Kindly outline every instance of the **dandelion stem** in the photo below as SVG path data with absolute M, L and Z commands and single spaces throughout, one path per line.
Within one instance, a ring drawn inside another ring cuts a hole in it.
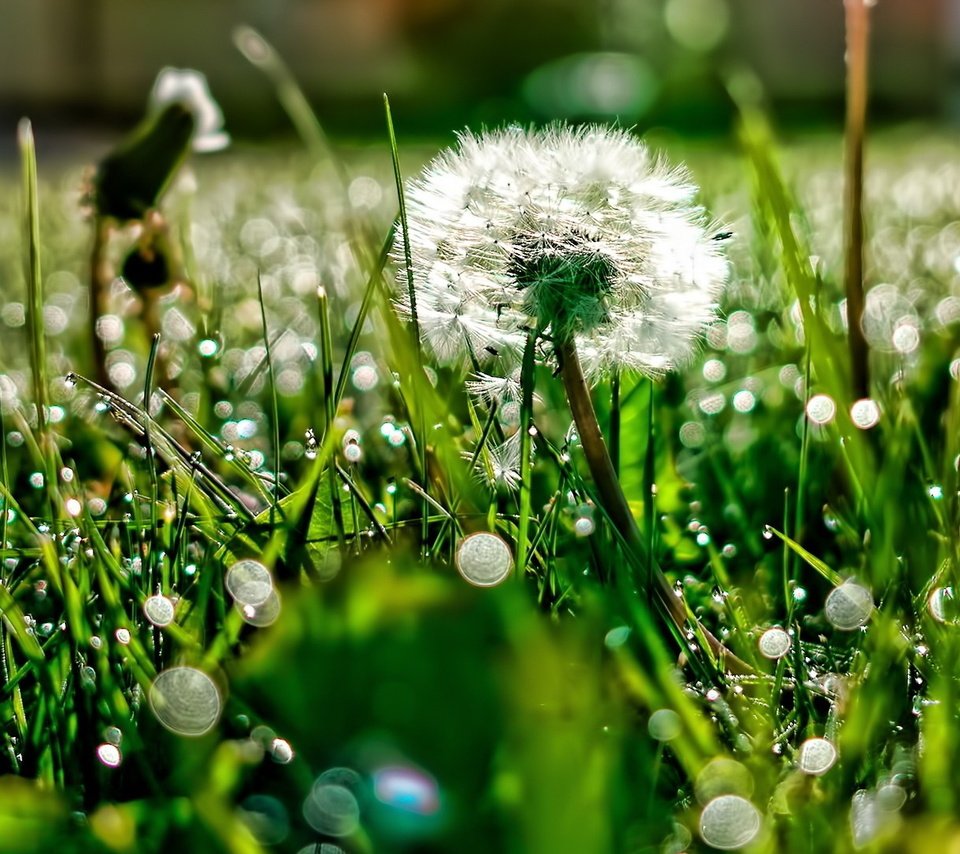
M 863 153 L 867 105 L 869 37 L 869 10 L 867 0 L 845 0 L 846 22 L 847 101 L 846 105 L 844 237 L 845 249 L 845 287 L 847 306 L 853 399 L 869 397 L 868 348 L 861 326 L 861 319 L 864 307 L 863 278 L 864 251 L 863 196 Z
M 649 566 L 652 586 L 671 619 L 679 629 L 685 630 L 688 619 L 687 609 L 647 549 L 617 477 L 603 437 L 573 339 L 568 337 L 557 342 L 556 351 L 567 397 L 589 468 L 605 510 L 625 542 Z M 701 626 L 705 638 L 721 666 L 733 672 L 750 673 L 750 667 L 731 652 L 707 630 Z

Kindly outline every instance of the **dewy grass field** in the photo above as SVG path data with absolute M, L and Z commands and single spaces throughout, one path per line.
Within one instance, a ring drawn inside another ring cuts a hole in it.
M 504 256 L 471 245 L 477 231 L 424 241 L 425 194 L 398 219 L 395 174 L 414 177 L 438 147 L 374 146 L 333 155 L 277 65 L 278 89 L 312 146 L 310 155 L 237 150 L 181 167 L 177 149 L 162 149 L 173 179 L 156 218 L 149 212 L 168 175 L 95 182 L 92 216 L 82 216 L 80 165 L 53 174 L 35 166 L 31 127 L 20 125 L 23 176 L 5 175 L 0 195 L 2 566 L 0 577 L 0 851 L 502 851 L 537 852 L 949 850 L 958 844 L 958 556 L 960 178 L 956 142 L 882 137 L 869 152 L 864 336 L 869 394 L 859 394 L 847 341 L 839 143 L 811 142 L 777 154 L 757 109 L 744 103 L 737 147 L 669 148 L 667 162 L 687 159 L 709 217 L 681 209 L 679 226 L 703 229 L 663 250 L 657 227 L 640 236 L 680 267 L 684 251 L 730 262 L 717 317 L 710 319 L 719 281 L 689 305 L 660 292 L 668 274 L 641 266 L 625 291 L 602 219 L 581 220 L 556 196 L 561 240 L 511 224 Z M 422 253 L 431 253 L 516 285 L 513 302 L 471 308 L 488 285 L 467 288 L 444 315 L 446 291 L 422 285 Z M 612 339 L 606 327 L 631 298 L 640 312 L 659 293 L 677 315 L 665 333 Z M 661 225 L 679 209 L 671 176 L 650 215 Z M 601 207 L 624 188 L 608 177 L 585 195 Z M 592 385 L 585 399 L 570 375 L 578 347 Z M 589 173 L 589 150 L 577 149 L 570 173 Z M 703 327 L 692 361 L 681 351 Z

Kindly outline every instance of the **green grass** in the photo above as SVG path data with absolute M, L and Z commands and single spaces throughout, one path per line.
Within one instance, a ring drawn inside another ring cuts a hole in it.
M 314 152 L 245 151 L 194 164 L 197 188 L 176 187 L 165 203 L 194 286 L 162 301 L 161 359 L 143 327 L 132 291 L 115 286 L 111 376 L 122 397 L 94 387 L 85 319 L 89 233 L 75 201 L 80 169 L 45 173 L 41 132 L 38 194 L 28 134 L 21 132 L 25 175 L 4 177 L 0 194 L 0 399 L 3 422 L 0 671 L 0 851 L 295 850 L 319 841 L 302 806 L 320 782 L 347 788 L 360 812 L 354 829 L 347 814 L 326 811 L 327 843 L 349 851 L 704 851 L 698 830 L 705 803 L 722 794 L 746 796 L 764 817 L 752 851 L 848 851 L 872 826 L 874 851 L 948 846 L 957 837 L 957 666 L 958 385 L 950 370 L 958 352 L 956 143 L 890 134 L 867 152 L 868 284 L 889 284 L 869 306 L 872 392 L 882 414 L 872 430 L 855 428 L 841 312 L 840 141 L 826 138 L 787 149 L 782 166 L 760 117 L 747 112 L 737 152 L 719 144 L 670 152 L 690 162 L 711 211 L 731 225 L 734 271 L 723 313 L 695 366 L 656 385 L 626 374 L 594 391 L 600 421 L 616 436 L 618 474 L 648 544 L 703 623 L 755 669 L 753 675 L 728 677 L 700 652 L 697 635 L 675 638 L 630 573 L 588 476 L 558 382 L 532 365 L 537 394 L 515 413 L 466 399 L 463 375 L 431 365 L 388 304 L 394 271 L 385 263 L 397 207 L 394 174 L 413 174 L 434 147 L 382 141 L 336 154 L 303 123 Z M 192 738 L 164 729 L 149 700 L 156 675 L 177 666 L 197 667 L 216 684 L 223 710 L 211 731 Z M 457 545 L 473 531 L 495 531 L 508 542 L 525 570 L 492 590 L 469 587 L 453 567 Z M 536 455 L 517 494 L 489 491 L 470 470 L 491 445 L 528 420 L 537 428 Z M 257 628 L 234 606 L 224 572 L 246 557 L 270 567 L 282 604 L 276 623 Z M 825 618 L 824 601 L 837 582 L 852 577 L 871 591 L 877 607 L 863 630 L 839 631 Z M 822 777 L 799 770 L 800 744 L 814 736 L 834 742 L 840 758 Z M 761 656 L 757 640 L 772 625 L 792 631 L 792 650 L 776 662 Z M 162 628 L 147 622 L 142 603 L 157 593 L 175 600 L 175 620 Z M 822 427 L 802 417 L 808 401 L 823 393 L 836 403 L 836 418 Z M 120 764 L 110 768 L 97 748 L 119 741 Z M 589 515 L 595 531 L 578 537 L 573 524 Z M 410 802 L 387 792 L 403 781 Z M 115 257 L 131 238 L 113 235 Z

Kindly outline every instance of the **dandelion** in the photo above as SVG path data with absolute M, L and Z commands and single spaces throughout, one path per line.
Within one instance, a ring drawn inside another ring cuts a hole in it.
M 194 124 L 194 130 L 191 142 L 192 149 L 197 152 L 211 152 L 221 150 L 229 145 L 231 136 L 223 130 L 224 119 L 221 109 L 211 95 L 205 74 L 195 70 L 165 67 L 158 74 L 149 98 L 150 110 L 160 113 L 168 104 L 179 104 L 191 114 Z
M 588 376 L 595 380 L 615 367 L 657 376 L 684 364 L 695 351 L 700 333 L 715 317 L 717 301 L 727 275 L 727 262 L 702 209 L 693 202 L 696 190 L 685 171 L 668 166 L 627 132 L 596 127 L 557 127 L 531 132 L 515 127 L 479 135 L 461 134 L 458 149 L 440 154 L 407 189 L 406 196 L 415 299 L 400 297 L 400 306 L 409 316 L 415 308 L 422 338 L 438 359 L 469 364 L 523 351 L 526 330 L 534 324 L 556 359 L 565 343 L 574 342 Z
M 521 484 L 520 469 L 521 451 L 521 434 L 517 432 L 508 437 L 504 442 L 484 448 L 484 452 L 476 467 L 476 476 L 493 489 L 511 492 L 519 489 Z
M 157 207 L 191 151 L 214 152 L 228 145 L 231 137 L 223 130 L 223 114 L 211 95 L 204 74 L 188 69 L 163 68 L 157 77 L 149 98 L 145 116 L 137 126 L 98 163 L 87 194 L 95 215 L 93 248 L 91 259 L 91 339 L 99 385 L 109 388 L 112 384 L 105 365 L 107 349 L 95 330 L 100 318 L 110 314 L 109 288 L 115 276 L 110 260 L 109 243 L 117 223 L 136 223 L 137 241 L 127 248 L 121 271 L 125 282 L 140 294 L 143 301 L 142 313 L 150 339 L 160 331 L 158 299 L 161 293 L 185 281 L 182 254 L 172 237 L 170 228 Z
M 537 132 L 514 127 L 478 135 L 462 133 L 457 148 L 440 154 L 406 190 L 407 229 L 393 252 L 400 268 L 398 309 L 413 320 L 425 346 L 439 359 L 475 368 L 495 360 L 508 380 L 498 389 L 486 373 L 478 373 L 470 389 L 488 398 L 509 389 L 522 354 L 519 387 L 522 411 L 532 411 L 533 356 L 544 358 L 561 375 L 585 456 L 608 515 L 633 554 L 646 557 L 660 602 L 677 627 L 684 628 L 688 611 L 648 552 L 619 483 L 596 417 L 587 382 L 624 369 L 655 377 L 684 364 L 696 350 L 700 333 L 713 321 L 728 269 L 719 237 L 694 199 L 697 190 L 685 171 L 667 165 L 627 132 L 592 126 L 576 129 L 557 126 Z M 521 491 L 520 529 L 527 525 L 529 493 L 522 468 L 516 475 Z M 733 669 L 746 668 L 706 631 L 711 649 Z M 519 462 L 524 463 L 530 427 L 521 422 Z M 517 568 L 523 571 L 525 539 L 518 540 Z

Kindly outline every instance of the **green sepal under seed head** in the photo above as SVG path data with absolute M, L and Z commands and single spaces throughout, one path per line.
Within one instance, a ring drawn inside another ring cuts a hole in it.
M 94 179 L 94 203 L 98 215 L 124 221 L 142 218 L 147 211 L 155 207 L 190 150 L 195 127 L 194 115 L 180 103 L 171 103 L 160 112 L 146 118 L 99 163 Z
M 523 263 L 516 264 L 512 272 L 518 288 L 526 292 L 526 304 L 529 315 L 537 317 L 539 329 L 550 327 L 553 338 L 566 338 L 582 332 L 591 332 L 606 321 L 608 314 L 604 298 L 611 290 L 611 282 L 614 272 L 608 260 L 599 254 L 562 250 L 527 253 Z

